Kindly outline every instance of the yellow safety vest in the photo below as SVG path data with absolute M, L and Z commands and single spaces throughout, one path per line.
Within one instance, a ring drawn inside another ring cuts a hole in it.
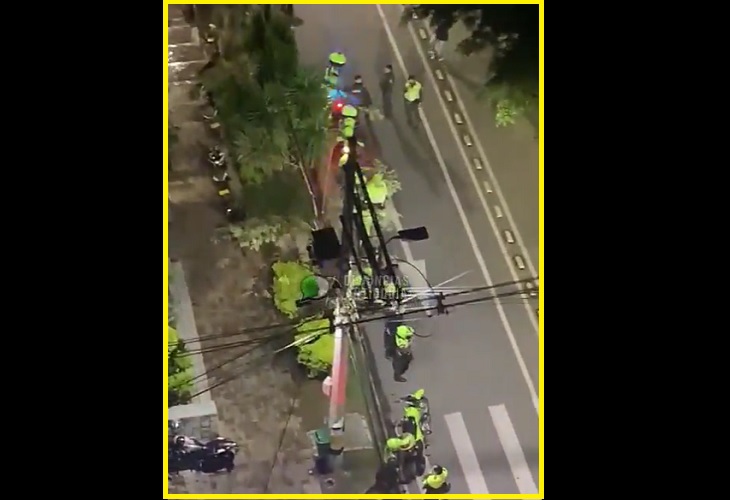
M 395 339 L 395 343 L 397 348 L 402 349 L 408 348 L 410 346 L 411 342 L 410 338 L 406 339 L 396 336 Z
M 441 475 L 429 474 L 426 478 L 424 482 L 428 487 L 434 489 L 438 489 L 442 487 L 446 481 L 447 476 L 448 472 L 444 469 Z
M 420 97 L 422 86 L 420 82 L 416 81 L 411 85 L 406 85 L 404 96 L 407 101 L 413 102 L 419 99 Z

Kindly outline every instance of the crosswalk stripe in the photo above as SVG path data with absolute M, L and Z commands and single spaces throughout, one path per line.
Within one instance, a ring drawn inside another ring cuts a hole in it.
M 536 486 L 514 428 L 505 406 L 503 405 L 489 406 L 489 411 L 498 435 L 499 440 L 507 458 L 513 477 L 520 493 L 525 494 L 537 494 L 538 490 Z
M 448 414 L 444 416 L 448 428 L 470 493 L 477 494 L 488 494 L 489 492 L 479 464 L 463 418 L 460 412 Z

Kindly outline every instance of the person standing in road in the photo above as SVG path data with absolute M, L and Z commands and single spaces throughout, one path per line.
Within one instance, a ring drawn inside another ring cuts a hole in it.
M 396 326 L 394 331 L 386 325 L 385 337 L 386 347 L 386 358 L 391 359 L 393 371 L 394 380 L 398 382 L 407 382 L 403 375 L 408 369 L 412 358 L 411 347 L 412 341 L 415 331 L 413 327 L 401 324 Z
M 422 97 L 422 85 L 413 75 L 409 75 L 404 88 L 404 97 L 406 117 L 409 125 L 415 129 L 418 125 L 418 112 Z
M 443 49 L 445 44 L 448 40 L 450 27 L 453 25 L 453 21 L 442 21 L 437 25 L 430 41 L 429 59 L 443 61 Z
M 438 465 L 435 465 L 429 474 L 424 479 L 422 483 L 422 487 L 427 494 L 444 494 L 448 493 L 450 489 L 450 485 L 447 481 L 448 477 L 448 470 L 445 468 Z
M 383 74 L 380 80 L 380 86 L 383 104 L 383 113 L 386 118 L 392 118 L 392 93 L 394 82 L 393 68 L 391 64 L 387 64 L 384 68 Z
M 364 85 L 362 75 L 356 75 L 353 84 L 346 90 L 357 100 L 356 104 L 360 109 L 370 110 L 372 103 L 372 98 L 368 89 Z

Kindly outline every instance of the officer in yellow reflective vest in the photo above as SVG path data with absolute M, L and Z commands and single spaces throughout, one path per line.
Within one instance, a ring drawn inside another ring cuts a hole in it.
M 438 465 L 435 465 L 432 470 L 424 479 L 422 483 L 422 486 L 426 494 L 446 494 L 450 489 L 450 485 L 447 481 L 448 475 L 448 470 L 445 468 Z
M 397 437 L 390 438 L 386 441 L 385 456 L 387 460 L 387 457 L 396 456 L 414 449 L 417 443 L 415 437 L 409 433 L 404 433 Z
M 385 352 L 386 358 L 391 359 L 394 373 L 394 380 L 400 382 L 404 382 L 407 380 L 402 376 L 408 369 L 412 356 L 410 349 L 415 331 L 413 327 L 403 324 L 399 324 L 393 330 L 393 324 L 388 324 L 384 333 Z
M 404 93 L 405 111 L 408 124 L 412 127 L 417 127 L 419 122 L 418 111 L 422 98 L 422 85 L 413 75 L 409 75 L 408 79 L 405 83 Z
M 345 105 L 343 108 L 339 126 L 339 134 L 338 141 L 346 142 L 354 135 L 357 124 L 358 111 L 357 108 L 351 105 Z

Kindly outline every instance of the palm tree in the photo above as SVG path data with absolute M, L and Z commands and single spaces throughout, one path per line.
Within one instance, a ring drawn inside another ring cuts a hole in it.
M 248 8 L 219 10 L 219 39 L 220 59 L 203 76 L 204 85 L 214 97 L 219 119 L 225 134 L 230 156 L 235 160 L 240 178 L 246 184 L 260 184 L 277 172 L 292 168 L 299 168 L 312 198 L 314 194 L 309 173 L 323 157 L 327 140 L 327 104 L 318 75 L 298 69 L 298 54 L 291 30 L 283 14 Z

